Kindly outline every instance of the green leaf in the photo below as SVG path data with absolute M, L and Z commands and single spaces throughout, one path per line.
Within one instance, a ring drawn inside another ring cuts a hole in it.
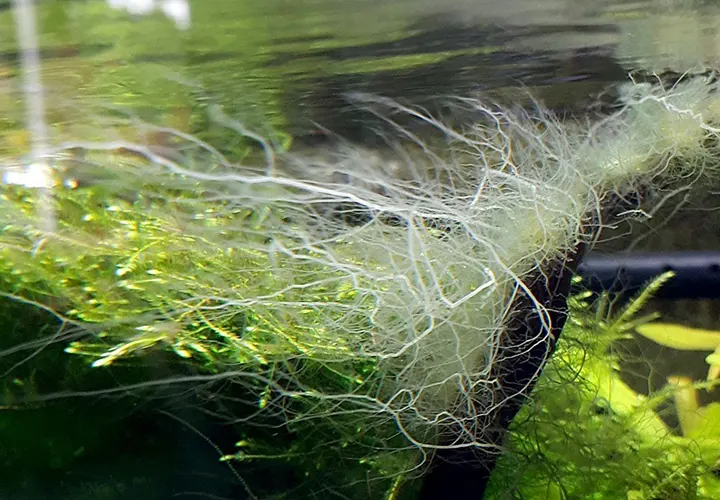
M 636 326 L 636 331 L 641 335 L 663 346 L 679 350 L 715 350 L 720 344 L 720 331 L 699 329 L 687 327 L 682 325 L 662 323 L 653 323 Z
M 720 440 L 720 402 L 713 402 L 699 409 L 700 418 L 697 427 L 687 436 L 696 439 L 705 439 Z M 717 458 L 720 458 L 720 448 L 717 448 Z
M 709 368 L 708 373 L 707 380 L 711 382 L 715 380 L 720 379 L 720 345 L 718 345 L 714 352 L 706 357 L 706 361 L 710 367 Z

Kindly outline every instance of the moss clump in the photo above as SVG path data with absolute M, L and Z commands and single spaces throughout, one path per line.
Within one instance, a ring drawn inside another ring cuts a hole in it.
M 3 403 L 14 411 L 0 416 L 0 426 L 28 440 L 21 412 L 30 411 L 34 420 L 68 408 L 42 406 L 78 391 L 87 392 L 89 401 L 130 393 L 141 399 L 160 386 L 185 388 L 195 394 L 191 402 L 220 417 L 217 423 L 230 424 L 228 435 L 238 437 L 238 447 L 221 450 L 249 480 L 248 488 L 261 498 L 303 495 L 328 487 L 356 498 L 380 498 L 393 488 L 399 475 L 416 466 L 419 458 L 389 419 L 377 419 L 371 408 L 352 402 L 352 398 L 327 398 L 326 394 L 357 395 L 359 402 L 382 389 L 376 360 L 371 356 L 355 356 L 359 345 L 328 326 L 342 322 L 346 330 L 369 331 L 372 327 L 348 315 L 348 310 L 368 310 L 372 305 L 359 298 L 347 276 L 313 263 L 313 250 L 296 251 L 292 264 L 287 254 L 269 251 L 268 228 L 292 225 L 279 206 L 236 206 L 231 202 L 208 201 L 210 192 L 188 189 L 188 181 L 175 177 L 176 184 L 158 183 L 135 190 L 143 182 L 135 159 L 116 157 L 117 170 L 103 173 L 102 183 L 91 182 L 74 188 L 57 187 L 52 194 L 52 210 L 57 216 L 57 232 L 49 237 L 37 230 L 42 205 L 37 191 L 5 186 L 0 197 L 0 286 L 6 306 L 23 306 L 22 318 L 45 310 L 41 328 L 3 341 L 4 348 L 27 352 L 47 341 L 56 348 L 39 357 L 0 357 L 9 371 Z M 68 430 L 61 439 L 69 448 L 56 457 L 37 451 L 60 470 L 74 462 L 75 448 L 88 447 L 87 440 L 111 446 L 110 427 L 80 438 Z M 32 385 L 37 371 L 44 372 L 53 384 Z M 157 358 L 158 351 L 176 355 Z M 75 334 L 64 334 L 69 325 Z M 298 262 L 298 252 L 307 262 Z
M 572 314 L 554 357 L 549 363 L 533 394 L 533 402 L 525 407 L 513 424 L 508 439 L 508 451 L 499 462 L 488 498 L 499 499 L 567 499 L 584 498 L 602 500 L 639 499 L 710 500 L 718 497 L 720 482 L 712 472 L 720 455 L 717 451 L 720 436 L 707 435 L 699 439 L 684 438 L 671 430 L 657 414 L 659 404 L 673 394 L 670 386 L 648 398 L 635 393 L 620 379 L 617 352 L 613 347 L 615 341 L 628 337 L 637 321 L 634 317 L 651 294 L 646 291 L 620 314 L 609 317 L 605 314 L 606 301 L 594 306 L 585 294 L 571 299 Z M 649 287 L 650 291 L 661 283 L 666 276 Z
M 181 133 L 164 130 L 178 140 L 177 149 L 164 157 L 153 148 L 123 141 L 63 144 L 54 153 L 66 159 L 76 188 L 55 187 L 49 195 L 9 186 L 0 197 L 0 277 L 6 298 L 34 303 L 87 333 L 71 340 L 65 351 L 83 357 L 95 370 L 151 360 L 153 353 L 175 354 L 168 373 L 92 393 L 96 395 L 182 386 L 191 390 L 214 415 L 220 415 L 241 428 L 238 449 L 222 452 L 252 472 L 264 461 L 288 463 L 288 481 L 264 482 L 253 490 L 266 497 L 324 491 L 356 498 L 396 497 L 397 482 L 417 471 L 446 435 L 454 446 L 489 444 L 478 415 L 489 416 L 514 397 L 493 370 L 503 360 L 498 348 L 511 325 L 517 296 L 526 296 L 539 327 L 516 342 L 543 341 L 552 317 L 545 301 L 533 296 L 531 280 L 549 262 L 592 238 L 609 189 L 622 193 L 662 175 L 701 175 L 707 155 L 704 138 L 712 132 L 695 110 L 715 101 L 715 87 L 701 80 L 678 93 L 642 87 L 629 92 L 624 109 L 589 129 L 560 123 L 548 113 L 512 115 L 471 99 L 461 101 L 478 118 L 461 133 L 417 110 L 381 99 L 366 101 L 392 115 L 403 114 L 435 127 L 443 138 L 437 152 L 408 133 L 413 153 L 386 159 L 354 146 L 306 154 L 286 154 L 229 120 L 222 125 L 256 142 L 263 150 L 235 164 L 210 145 Z M 16 404 L 33 404 L 63 395 L 21 396 Z M 44 230 L 53 218 L 56 230 Z

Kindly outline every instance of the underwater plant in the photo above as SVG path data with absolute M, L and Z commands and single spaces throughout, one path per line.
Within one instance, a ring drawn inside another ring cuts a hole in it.
M 77 330 L 65 351 L 87 359 L 89 371 L 146 362 L 151 353 L 166 352 L 172 371 L 166 376 L 106 387 L 14 395 L 12 406 L 48 404 L 59 399 L 139 393 L 165 386 L 189 388 L 208 412 L 234 425 L 244 437 L 224 457 L 236 463 L 250 498 L 303 497 L 397 498 L 414 494 L 418 478 L 458 459 L 481 462 L 500 453 L 503 430 L 524 402 L 551 352 L 566 317 L 566 295 L 570 274 L 585 245 L 592 244 L 608 217 L 607 205 L 644 186 L 684 177 L 690 182 L 712 172 L 717 151 L 718 85 L 711 77 L 698 77 L 669 86 L 631 83 L 624 87 L 618 111 L 591 124 L 560 122 L 547 111 L 513 112 L 466 97 L 453 102 L 470 121 L 453 127 L 416 108 L 364 95 L 358 103 L 376 110 L 395 130 L 390 149 L 378 152 L 340 142 L 319 151 L 287 151 L 214 109 L 221 125 L 258 145 L 256 152 L 234 162 L 212 145 L 182 132 L 131 122 L 102 130 L 108 140 L 50 140 L 55 182 L 47 199 L 32 187 L 6 184 L 0 197 L 0 280 L 4 298 L 38 305 Z M 287 482 L 254 484 L 252 471 L 266 463 L 293 470 Z M 140 140 L 147 130 L 170 135 L 177 156 L 164 155 Z M 7 367 L 6 378 L 43 346 L 38 338 L 12 348 L 28 357 Z M 400 118 L 434 128 L 435 137 L 421 140 Z M 56 217 L 52 231 L 42 224 L 45 201 Z M 450 495 L 469 485 L 449 484 L 439 478 Z
M 699 385 L 687 380 L 672 380 L 663 388 L 646 395 L 636 393 L 622 378 L 620 364 L 623 357 L 615 343 L 632 336 L 633 331 L 659 331 L 664 327 L 652 322 L 656 315 L 637 317 L 643 307 L 661 285 L 673 276 L 668 272 L 649 284 L 646 289 L 617 312 L 611 312 L 609 296 L 592 301 L 592 293 L 582 293 L 570 299 L 571 315 L 555 354 L 539 381 L 531 403 L 525 406 L 512 426 L 507 440 L 508 452 L 499 461 L 487 498 L 559 499 L 574 498 L 619 499 L 714 499 L 720 494 L 720 480 L 716 472 L 720 462 L 720 431 L 716 402 L 698 409 L 696 390 Z M 661 417 L 661 404 L 673 397 L 681 431 L 676 433 Z M 677 343 L 691 344 L 698 342 L 689 335 L 675 338 Z
M 680 325 L 661 323 L 653 323 L 639 326 L 636 330 L 639 334 L 661 345 L 675 349 L 680 350 L 714 351 L 705 359 L 709 366 L 707 378 L 707 382 L 712 382 L 720 378 L 720 331 L 699 329 Z

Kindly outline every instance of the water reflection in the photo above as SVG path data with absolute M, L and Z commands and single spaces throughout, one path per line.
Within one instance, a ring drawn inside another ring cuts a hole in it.
M 471 1 L 392 0 L 237 1 L 189 2 L 193 21 L 166 18 L 159 10 L 169 2 L 145 2 L 152 8 L 143 16 L 133 16 L 98 0 L 83 2 L 43 2 L 40 6 L 41 47 L 48 86 L 62 98 L 95 97 L 141 112 L 178 109 L 197 96 L 186 85 L 190 82 L 225 105 L 228 112 L 298 132 L 314 121 L 337 127 L 338 106 L 346 106 L 344 92 L 371 92 L 417 100 L 447 95 L 524 86 L 556 104 L 583 101 L 635 68 L 682 71 L 717 63 L 720 22 L 720 6 L 703 2 L 657 1 L 640 2 L 551 0 Z M 12 17 L 5 4 L 0 16 L 0 77 L 6 81 L 17 74 L 17 58 Z M 0 104 L 9 111 L 5 119 L 13 121 L 19 109 L 15 99 L 5 99 L 0 91 Z M 128 2 L 112 1 L 112 6 L 129 8 Z

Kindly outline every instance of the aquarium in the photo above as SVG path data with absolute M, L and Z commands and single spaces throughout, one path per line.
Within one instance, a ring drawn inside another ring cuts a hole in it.
M 0 497 L 14 500 L 87 499 L 515 499 L 680 500 L 720 498 L 720 319 L 715 312 L 720 282 L 717 195 L 720 185 L 720 81 L 715 73 L 720 7 L 708 2 L 470 1 L 286 0 L 11 0 L 0 8 Z

